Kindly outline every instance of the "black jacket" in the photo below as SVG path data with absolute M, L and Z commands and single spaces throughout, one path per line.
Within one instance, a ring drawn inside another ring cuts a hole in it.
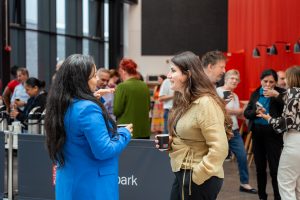
M 45 92 L 38 95 L 39 96 L 29 98 L 27 102 L 26 106 L 25 106 L 23 111 L 19 110 L 18 109 L 19 113 L 16 118 L 16 119 L 20 121 L 24 124 L 26 121 L 31 110 L 35 107 L 40 106 L 40 112 L 44 112 L 42 111 L 44 110 L 46 105 L 47 93 Z
M 258 118 L 256 116 L 256 111 L 257 107 L 256 106 L 256 102 L 258 101 L 260 94 L 259 96 L 259 91 L 261 87 L 259 87 L 253 92 L 251 96 L 248 104 L 244 112 L 244 116 L 248 119 L 249 119 L 248 130 L 252 130 L 253 121 Z M 274 117 L 278 117 L 281 116 L 283 110 L 284 104 L 283 96 L 286 90 L 278 87 L 273 88 L 280 94 L 278 97 L 271 97 L 270 100 L 270 110 L 269 112 L 270 116 Z

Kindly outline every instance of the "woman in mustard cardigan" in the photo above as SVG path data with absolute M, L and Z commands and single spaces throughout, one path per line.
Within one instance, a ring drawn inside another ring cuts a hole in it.
M 169 153 L 171 160 L 171 166 L 175 176 L 170 199 L 175 200 L 183 199 L 188 200 L 209 200 L 216 199 L 222 185 L 224 176 L 223 167 L 223 163 L 228 153 L 228 143 L 224 124 L 229 124 L 229 118 L 225 114 L 224 102 L 219 98 L 214 87 L 204 72 L 199 57 L 191 52 L 184 52 L 173 57 L 170 62 L 170 71 L 167 75 L 171 82 L 171 88 L 175 91 L 173 108 L 171 110 L 169 116 L 168 124 L 169 132 L 172 136 L 171 149 Z

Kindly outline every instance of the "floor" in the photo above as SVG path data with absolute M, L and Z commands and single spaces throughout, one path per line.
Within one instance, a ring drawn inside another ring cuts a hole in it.
M 239 178 L 237 165 L 236 161 L 225 161 L 224 164 L 224 170 L 225 174 L 224 183 L 220 193 L 218 196 L 218 200 L 257 200 L 259 195 L 255 194 L 251 194 L 243 192 L 239 192 Z M 256 180 L 255 168 L 255 164 L 253 163 L 252 163 L 249 169 L 249 177 L 250 185 L 255 188 L 257 189 Z M 268 197 L 269 199 L 273 199 L 273 193 L 271 183 L 271 179 L 269 175 L 268 176 L 267 189 Z

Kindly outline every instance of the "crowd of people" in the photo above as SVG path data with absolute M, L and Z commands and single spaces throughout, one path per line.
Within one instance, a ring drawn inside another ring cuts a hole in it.
M 200 57 L 188 51 L 176 55 L 167 62 L 170 67 L 168 75 L 160 75 L 151 98 L 149 88 L 143 80 L 136 63 L 131 59 L 122 58 L 116 71 L 97 67 L 92 57 L 75 54 L 58 63 L 48 94 L 45 89 L 45 82 L 29 75 L 28 69 L 15 66 L 11 68 L 12 79 L 4 89 L 2 100 L 10 117 L 23 123 L 26 131 L 29 112 L 35 107 L 39 106 L 42 112 L 46 108 L 45 126 L 48 151 L 51 159 L 57 166 L 56 189 L 56 199 L 118 199 L 118 161 L 120 154 L 132 139 L 149 139 L 152 133 L 157 134 L 162 133 L 169 134 L 169 153 L 171 168 L 175 176 L 170 196 L 170 200 L 189 199 L 216 199 L 221 189 L 224 177 L 223 162 L 229 153 L 233 153 L 237 160 L 240 182 L 239 191 L 258 195 L 259 199 L 267 199 L 268 195 L 266 191 L 268 165 L 273 187 L 274 199 L 300 199 L 300 177 L 298 152 L 300 143 L 300 102 L 300 66 L 293 66 L 284 71 L 265 70 L 261 73 L 260 80 L 261 85 L 253 92 L 246 106 L 241 106 L 238 95 L 234 91 L 240 82 L 240 72 L 234 69 L 226 71 L 226 57 L 219 51 L 208 52 Z M 257 190 L 250 185 L 247 159 L 238 119 L 248 120 L 248 131 L 252 131 L 252 141 L 257 180 Z M 118 129 L 117 124 L 125 126 Z M 218 84 L 223 79 L 224 85 Z
M 11 74 L 13 78 L 6 86 L 2 95 L 2 99 L 3 99 L 2 103 L 5 105 L 6 111 L 10 117 L 8 120 L 9 124 L 13 121 L 18 121 L 22 123 L 21 127 L 23 127 L 23 132 L 26 132 L 28 127 L 28 119 L 30 111 L 35 107 L 40 113 L 44 111 L 46 104 L 47 93 L 45 90 L 45 82 L 38 79 L 34 77 L 29 77 L 29 73 L 27 69 L 23 67 L 13 66 L 11 69 Z

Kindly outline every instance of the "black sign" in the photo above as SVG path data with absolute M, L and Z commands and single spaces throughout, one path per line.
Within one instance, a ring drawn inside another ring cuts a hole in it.
M 161 152 L 154 147 L 155 146 L 154 141 L 150 140 L 133 140 L 122 154 L 120 160 L 119 173 L 119 177 L 120 199 L 123 200 L 133 199 L 154 200 L 164 200 L 169 199 L 172 184 L 174 180 L 174 176 L 171 170 L 169 158 L 167 152 Z
M 120 158 L 119 175 L 120 200 L 134 200 L 138 199 L 149 200 L 168 200 L 174 176 L 171 170 L 168 154 L 165 152 L 161 152 L 154 147 L 154 140 L 132 140 L 129 145 L 122 154 Z M 19 199 L 54 199 L 54 194 L 53 177 L 52 173 L 53 169 L 49 158 L 45 148 L 45 140 L 44 136 L 36 135 L 30 135 L 20 134 L 18 138 L 18 175 Z

